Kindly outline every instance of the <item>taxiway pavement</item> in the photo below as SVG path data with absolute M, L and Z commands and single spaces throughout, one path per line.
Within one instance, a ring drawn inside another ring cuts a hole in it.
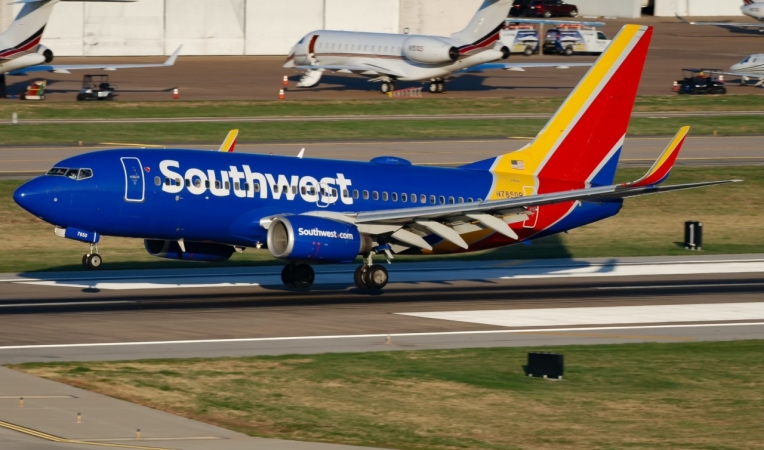
M 355 141 L 324 142 L 298 141 L 294 142 L 238 143 L 236 151 L 242 153 L 285 155 L 295 155 L 304 147 L 308 157 L 353 160 L 368 160 L 375 156 L 390 155 L 406 158 L 416 164 L 447 165 L 458 165 L 481 160 L 519 149 L 528 143 L 530 138 L 521 136 L 507 139 L 422 140 Z M 761 150 L 762 136 L 689 136 L 676 165 L 684 166 L 764 165 L 764 155 Z M 138 142 L 114 142 L 82 147 L 74 146 L 0 147 L 0 177 L 31 177 L 45 172 L 58 162 L 66 158 L 83 153 L 111 148 L 128 147 L 135 148 L 137 155 L 144 148 L 150 148 Z M 620 162 L 621 166 L 650 167 L 670 141 L 670 137 L 627 137 Z M 181 147 L 214 150 L 221 144 L 201 145 L 172 145 L 168 143 L 169 147 Z

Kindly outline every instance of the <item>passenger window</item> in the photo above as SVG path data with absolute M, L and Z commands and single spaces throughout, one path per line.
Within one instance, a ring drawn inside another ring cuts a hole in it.
M 426 195 L 424 194 L 420 194 L 420 199 L 421 203 L 425 204 L 427 201 Z M 433 197 L 433 204 L 434 202 L 434 195 Z
M 359 191 L 357 190 L 353 190 L 353 197 L 354 199 L 358 199 L 359 197 Z
M 440 205 L 445 204 L 445 197 L 443 196 L 439 196 L 439 203 L 442 204 Z
M 296 195 L 298 190 L 297 186 L 292 186 L 292 193 Z
M 379 200 L 379 193 L 377 191 L 373 191 L 373 200 Z
M 87 179 L 92 177 L 93 175 L 92 170 L 90 169 L 81 169 L 79 172 L 78 179 L 81 180 Z
M 369 198 L 369 191 L 365 190 L 363 192 L 363 198 L 364 200 L 368 200 Z
M 344 191 L 343 189 L 343 198 L 348 198 L 349 196 L 349 191 L 345 189 Z
M 191 185 L 191 181 L 190 179 L 186 179 L 185 181 L 185 185 L 186 187 L 190 187 Z
M 398 197 L 397 193 L 392 193 L 391 196 L 393 202 L 397 202 L 398 201 Z
M 194 186 L 198 188 L 201 187 L 201 179 L 197 178 L 194 183 Z
M 240 189 L 240 182 L 236 181 L 234 184 L 234 190 L 239 191 Z
M 473 201 L 473 199 L 471 198 L 467 198 L 467 202 L 470 203 L 474 202 Z
M 411 194 L 411 202 L 413 203 L 417 203 L 417 195 L 415 194 Z
M 227 181 L 225 183 L 225 190 L 230 190 L 230 183 L 231 182 Z
M 384 201 L 388 201 L 388 193 L 386 192 L 382 192 L 382 200 Z
M 178 178 L 176 178 L 175 181 L 175 185 L 178 186 L 182 186 L 183 182 L 182 179 Z
M 166 177 L 165 180 L 165 185 L 169 186 L 170 185 L 170 181 L 169 177 Z
M 402 193 L 401 196 L 401 200 L 402 202 L 406 202 L 408 201 L 408 197 L 406 193 Z
M 260 192 L 260 187 L 259 183 L 255 183 L 254 182 L 253 187 L 254 192 Z
M 464 203 L 464 199 L 463 197 L 459 197 L 458 199 L 458 203 Z
M 477 202 L 482 202 L 483 201 L 480 197 L 479 199 L 478 197 Z
M 331 192 L 331 196 L 335 198 L 338 197 L 338 193 L 337 189 L 335 189 L 333 188 Z
M 221 184 L 219 180 L 216 180 L 215 183 L 215 189 L 219 189 L 221 188 Z
M 156 186 L 160 186 L 162 184 L 161 179 L 161 178 L 157 176 L 154 178 L 154 182 Z
M 301 189 L 301 193 L 302 195 L 306 195 L 307 193 L 307 188 L 304 186 L 302 186 Z
M 430 198 L 430 202 L 431 204 L 435 204 L 436 202 L 436 197 L 433 195 L 431 195 Z
M 208 189 L 210 188 L 210 182 L 209 180 L 205 180 L 205 188 Z
M 449 197 L 449 201 L 448 199 L 449 204 L 454 204 L 455 202 L 455 201 L 454 197 Z
M 245 191 L 249 191 L 249 184 L 247 183 L 244 184 L 244 189 Z

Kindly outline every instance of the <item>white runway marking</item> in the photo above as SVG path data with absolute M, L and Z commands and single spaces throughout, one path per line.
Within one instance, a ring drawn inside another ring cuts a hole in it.
M 716 304 L 666 305 L 632 306 L 568 308 L 552 308 L 509 310 L 457 311 L 440 312 L 398 313 L 406 316 L 510 327 L 557 326 L 616 324 L 681 323 L 692 322 L 759 320 L 764 320 L 764 303 L 724 303 Z
M 746 323 L 703 324 L 654 325 L 630 326 L 576 327 L 499 330 L 448 332 L 375 334 L 353 335 L 338 335 L 256 338 L 213 339 L 205 340 L 163 341 L 133 342 L 101 343 L 66 344 L 35 345 L 19 346 L 1 346 L 0 350 L 72 348 L 105 347 L 119 347 L 142 346 L 220 344 L 256 342 L 297 341 L 373 338 L 376 339 L 390 337 L 394 338 L 411 337 L 426 337 L 475 335 L 533 333 L 570 332 L 620 330 L 666 329 L 728 327 L 764 326 L 764 322 L 748 322 Z
M 522 278 L 583 277 L 645 276 L 666 275 L 720 274 L 725 273 L 743 273 L 764 272 L 764 261 L 719 261 L 712 263 L 703 263 L 699 262 L 685 263 L 621 264 L 605 265 L 593 265 L 581 267 L 561 268 L 557 270 L 547 270 L 546 273 L 541 273 L 533 268 L 527 269 L 519 268 L 512 274 L 500 277 L 503 279 Z
M 91 283 L 84 279 L 82 283 L 62 283 L 55 281 L 30 281 L 18 282 L 15 284 L 23 284 L 45 286 L 67 287 L 85 289 L 108 290 L 134 290 L 157 289 L 199 288 L 219 288 L 242 287 L 252 287 L 261 285 L 255 282 L 247 283 L 232 283 L 228 282 L 210 283 L 198 283 L 146 282 L 99 282 Z

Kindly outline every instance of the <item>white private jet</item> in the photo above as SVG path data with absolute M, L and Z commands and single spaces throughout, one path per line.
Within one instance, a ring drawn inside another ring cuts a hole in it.
M 60 1 L 132 2 L 136 0 L 18 0 L 14 3 L 25 4 L 7 30 L 0 35 L 0 98 L 6 98 L 6 84 L 5 75 L 24 75 L 31 72 L 40 72 L 67 73 L 71 70 L 98 69 L 110 71 L 119 69 L 161 67 L 165 67 L 174 65 L 182 46 L 177 49 L 164 63 L 150 64 L 110 64 L 106 63 L 65 65 L 50 65 L 54 58 L 52 50 L 40 44 L 41 39 L 54 5 Z
M 749 81 L 756 80 L 755 86 L 760 87 L 764 86 L 764 54 L 754 54 L 746 57 L 740 62 L 735 64 L 730 67 L 730 71 L 722 71 L 706 70 L 706 72 L 714 74 L 739 77 L 741 78 L 741 85 L 746 85 Z
M 764 22 L 764 0 L 743 0 L 743 4 L 740 9 L 743 14 L 753 18 L 760 22 Z M 761 31 L 764 31 L 764 23 L 744 23 L 722 22 L 710 22 L 700 21 L 702 22 L 689 21 L 677 14 L 676 16 L 682 21 L 694 25 L 708 25 L 726 27 L 757 28 Z
M 370 81 L 381 82 L 381 92 L 386 93 L 396 88 L 396 80 L 430 82 L 429 91 L 433 93 L 445 92 L 445 81 L 458 73 L 491 69 L 521 70 L 534 67 L 549 67 L 566 68 L 576 66 L 590 66 L 590 63 L 496 63 L 480 67 L 484 64 L 508 58 L 511 51 L 499 41 L 499 35 L 512 5 L 513 0 L 485 0 L 464 30 L 454 33 L 450 37 L 321 30 L 308 33 L 290 51 L 284 67 L 304 71 L 304 75 L 298 83 L 297 87 L 312 87 L 318 84 L 324 71 L 328 70 L 343 73 L 354 73 L 371 78 Z

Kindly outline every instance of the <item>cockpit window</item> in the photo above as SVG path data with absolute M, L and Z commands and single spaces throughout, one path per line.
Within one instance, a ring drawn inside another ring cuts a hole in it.
M 750 60 L 750 56 L 748 57 L 747 57 L 741 61 L 741 64 L 745 64 L 746 63 Z
M 66 168 L 57 168 L 53 167 L 55 168 L 50 169 L 47 175 L 54 176 L 62 176 L 66 173 L 68 169 Z
M 53 168 L 46 174 L 49 176 L 64 176 L 73 180 L 82 180 L 87 179 L 93 177 L 93 173 L 92 169 L 63 168 Z

